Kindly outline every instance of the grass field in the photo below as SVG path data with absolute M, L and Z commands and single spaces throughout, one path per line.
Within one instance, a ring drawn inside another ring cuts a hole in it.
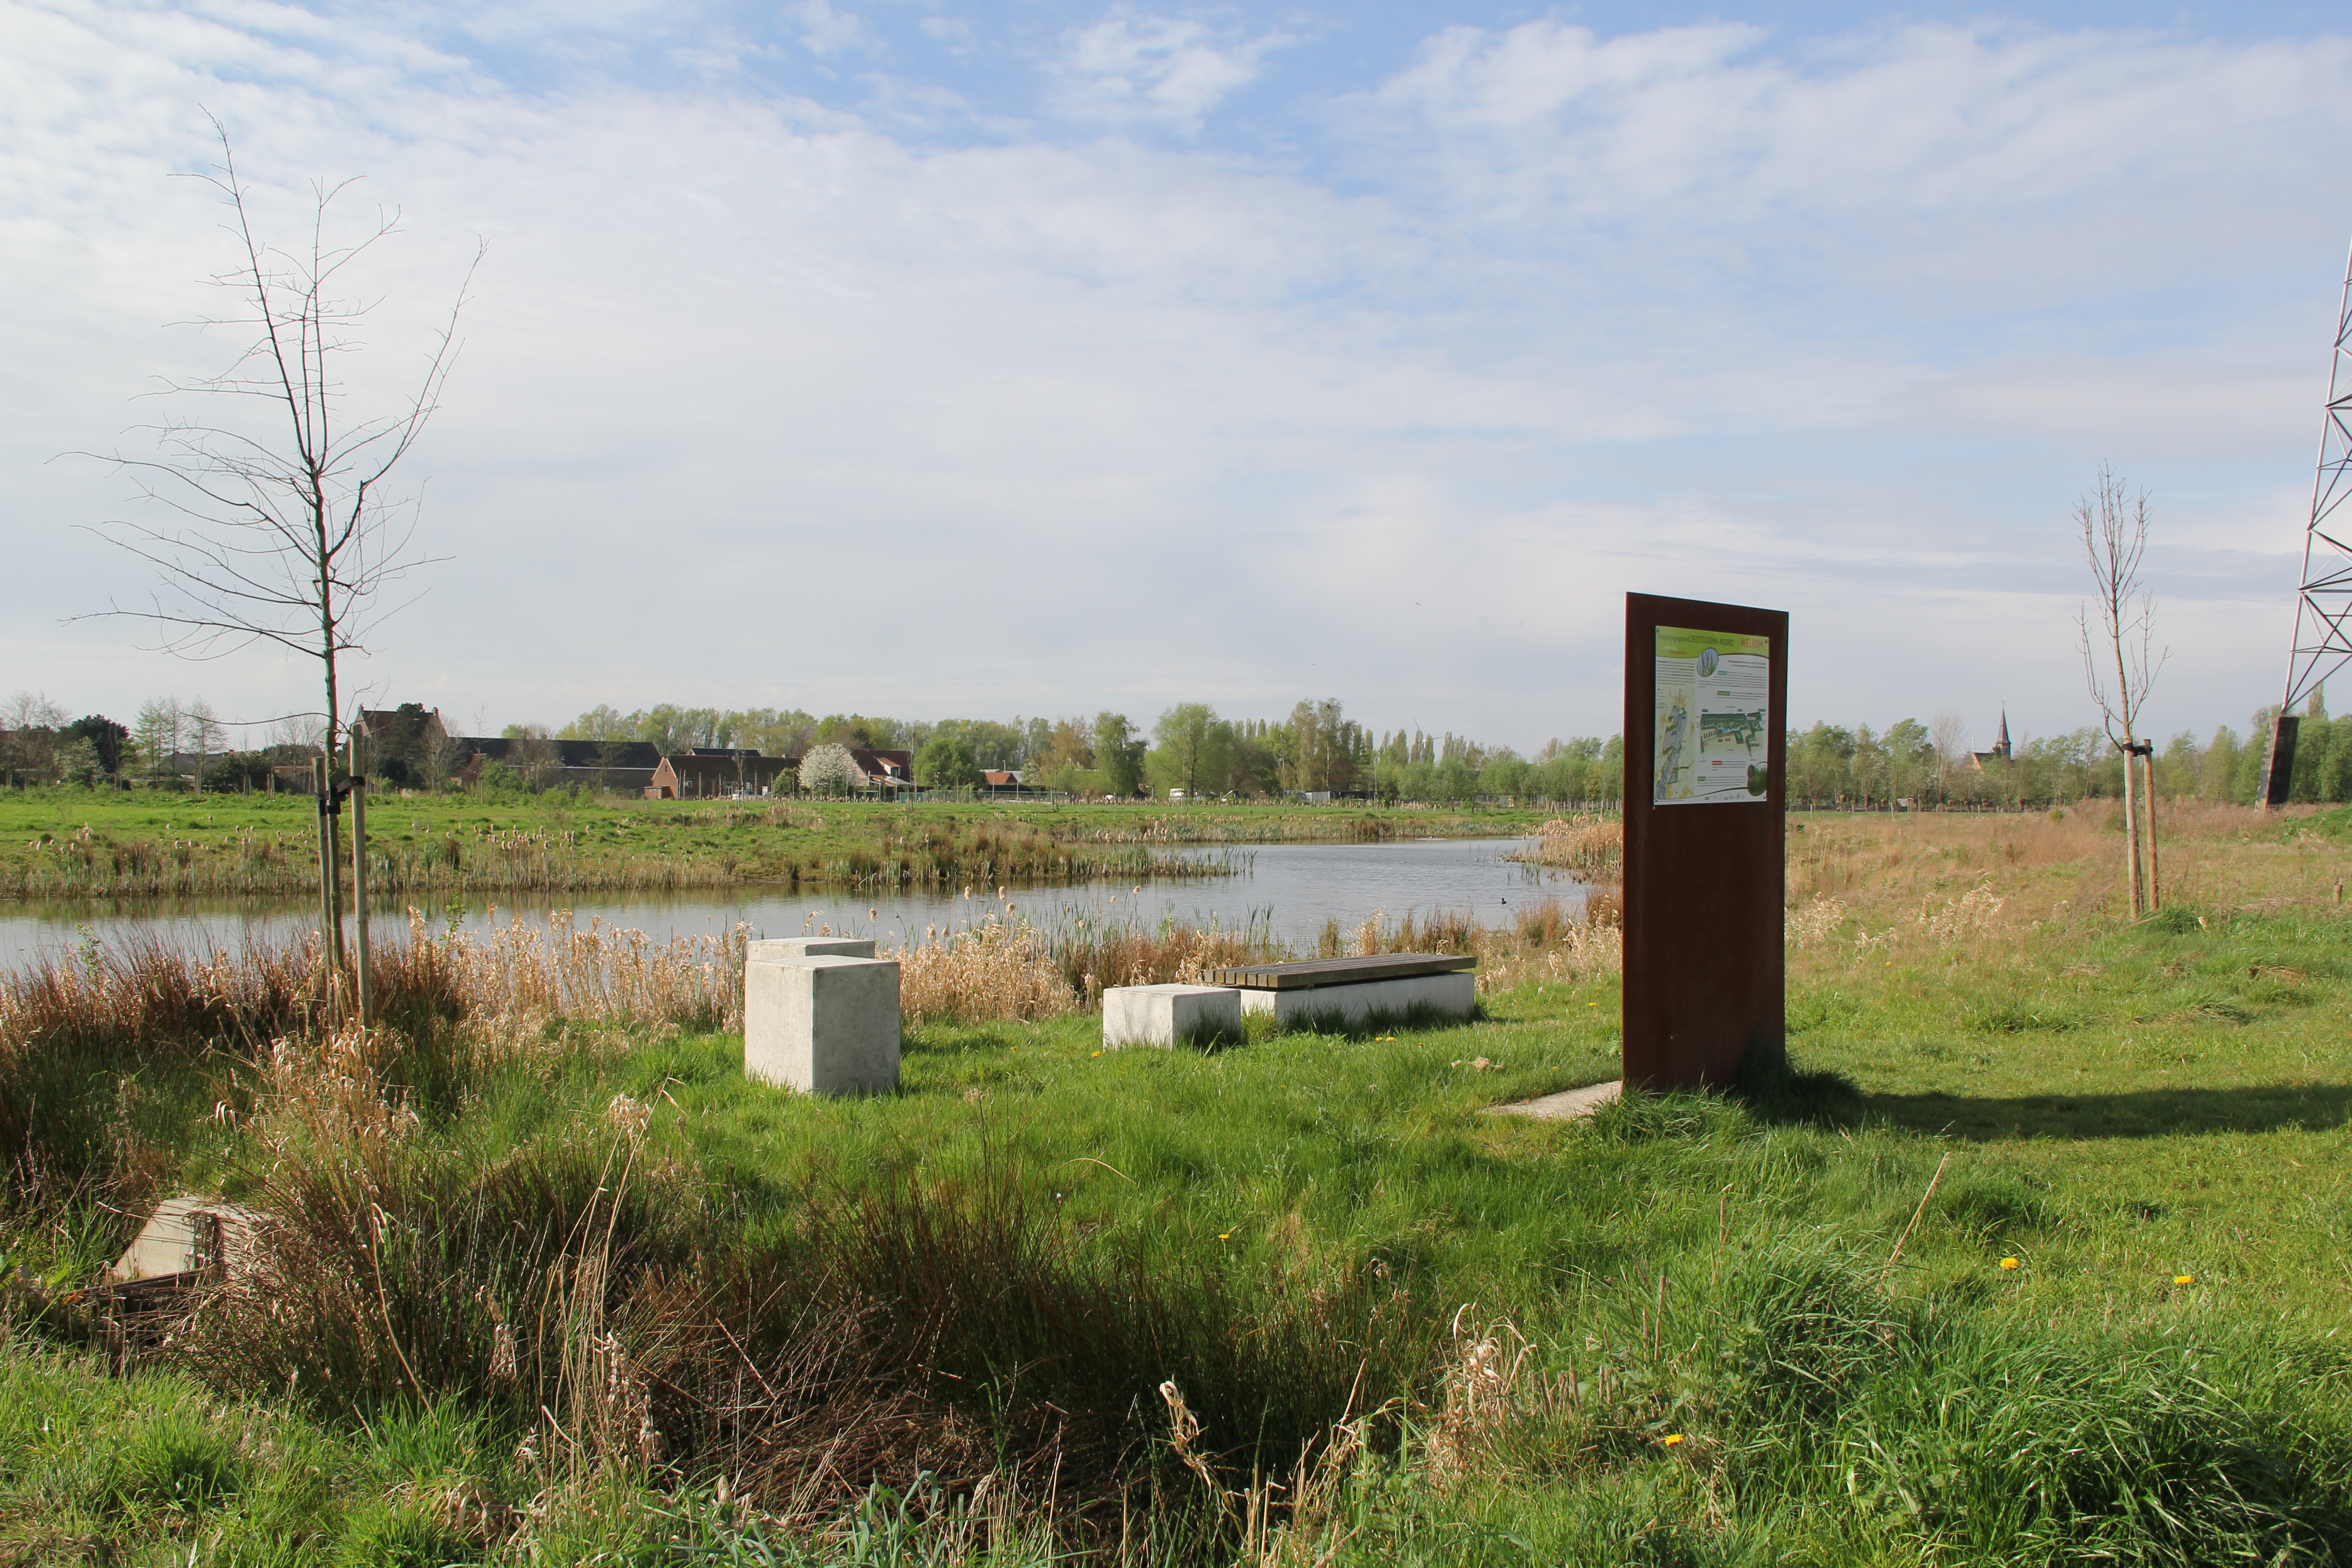
M 2268 819 L 2216 807 L 2168 821 L 2166 910 L 2135 924 L 2116 914 L 2118 840 L 2102 810 L 2062 817 L 1801 819 L 1790 850 L 1790 1078 L 1729 1097 L 1642 1100 L 1571 1126 L 1492 1116 L 1488 1106 L 1614 1076 L 1616 983 L 1566 931 L 1484 933 L 1484 1018 L 1358 1037 L 1263 1033 L 1221 1052 L 1102 1051 L 1095 1019 L 928 1021 L 909 1034 L 902 1093 L 869 1102 L 814 1102 L 745 1083 L 736 1038 L 674 1022 L 467 1017 L 419 961 L 403 977 L 404 1033 L 258 1049 L 197 1015 L 142 1035 L 126 1014 L 58 1045 L 61 1013 L 0 1012 L 12 1087 L 51 1042 L 109 1131 L 75 1157 L 16 1163 L 5 1245 L 19 1268 L 0 1396 L 0 1562 L 1002 1562 L 1857 1563 L 2333 1563 L 2352 1557 L 2352 927 L 2340 902 L 2352 812 Z M 264 1267 L 117 1373 L 62 1291 L 112 1253 L 142 1194 L 187 1185 L 229 1191 L 270 1215 Z
M 926 805 L 755 800 L 705 802 L 551 794 L 504 803 L 455 794 L 383 798 L 370 805 L 371 888 L 383 892 L 648 889 L 763 883 L 864 889 L 1065 883 L 1099 878 L 1202 875 L 1199 859 L 1173 850 L 1286 841 L 1376 840 L 1402 836 L 1480 837 L 1518 833 L 1543 820 L 1541 812 L 1219 805 L 980 804 Z M 193 795 L 55 789 L 0 793 L 0 899 L 137 898 L 162 895 L 300 894 L 317 889 L 317 816 L 308 796 Z

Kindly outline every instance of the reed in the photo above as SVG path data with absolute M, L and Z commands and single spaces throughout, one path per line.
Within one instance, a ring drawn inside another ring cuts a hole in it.
M 1010 819 L 997 822 L 927 822 L 904 834 L 886 834 L 875 847 L 852 847 L 822 861 L 822 880 L 863 889 L 985 886 L 1034 887 L 1108 879 L 1131 880 L 1183 879 L 1247 874 L 1247 858 L 1167 853 L 1139 840 L 1125 847 L 1102 847 L 1056 838 L 1046 826 Z
M 1506 853 L 1503 858 L 1574 870 L 1591 881 L 1615 880 L 1622 876 L 1624 836 L 1622 818 L 1580 813 L 1565 818 L 1555 818 L 1544 823 L 1539 831 L 1539 842 L 1528 847 Z

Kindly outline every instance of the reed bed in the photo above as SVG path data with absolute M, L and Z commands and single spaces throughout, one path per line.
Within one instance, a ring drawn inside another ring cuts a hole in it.
M 1131 845 L 1124 848 L 1091 847 L 1055 837 L 1047 828 L 1015 819 L 974 826 L 930 823 L 907 834 L 887 836 L 873 849 L 853 848 L 825 859 L 820 868 L 823 880 L 865 889 L 987 886 L 1056 886 L 1104 879 L 1144 880 L 1213 878 L 1248 873 L 1247 857 L 1171 854 L 1151 848 L 1147 840 L 1099 840 Z
M 902 963 L 902 1005 L 911 1021 L 967 1022 L 1041 1018 L 1099 1007 L 1102 992 L 1108 987 L 1160 984 L 1203 984 L 1217 967 L 1283 960 L 1292 953 L 1261 921 L 1238 930 L 1223 927 L 1213 915 L 1205 928 L 1171 920 L 1156 925 L 1079 916 L 1040 930 L 1008 907 L 971 927 L 950 931 L 927 927 L 923 937 L 889 952 Z
M 1539 830 L 1539 842 L 1525 849 L 1507 853 L 1503 858 L 1574 870 L 1590 881 L 1607 881 L 1622 878 L 1624 831 L 1622 817 L 1580 813 L 1546 822 Z
M 420 911 L 410 911 L 409 963 L 426 963 L 446 973 L 469 1018 L 497 1025 L 537 1025 L 557 1018 L 608 1023 L 664 1024 L 714 1032 L 741 1027 L 744 954 L 751 927 L 740 923 L 714 935 L 681 935 L 661 942 L 635 928 L 612 927 L 594 918 L 583 929 L 569 910 L 551 911 L 542 922 L 497 924 L 494 910 L 486 936 L 462 931 L 439 936 L 431 934 Z
M 1057 839 L 1044 826 L 1013 820 L 972 826 L 931 824 L 864 846 L 780 853 L 774 841 L 704 843 L 670 853 L 630 852 L 563 826 L 451 828 L 414 842 L 383 833 L 372 836 L 366 871 L 372 891 L 392 896 L 530 892 L 669 891 L 761 881 L 881 890 L 976 885 L 1063 885 L 1106 879 L 1142 881 L 1223 877 L 1248 872 L 1246 856 L 1171 853 L 1142 841 L 1097 845 Z M 34 838 L 22 859 L 0 862 L 0 899 L 65 900 L 280 896 L 316 892 L 317 840 L 309 831 L 238 829 L 190 837 L 112 839 L 86 826 L 78 832 Z M 727 805 L 685 813 L 663 824 L 673 828 L 824 830 L 824 816 L 803 807 Z
M 1080 836 L 1087 842 L 1148 844 L 1249 844 L 1318 842 L 1377 843 L 1395 840 L 1410 826 L 1417 836 L 1436 828 L 1465 828 L 1474 826 L 1465 818 L 1405 820 L 1368 813 L 1354 816 L 1318 812 L 1283 812 L 1242 821 L 1213 816 L 1178 813 L 1146 819 L 1137 825 L 1087 828 Z
M 208 838 L 106 840 L 86 826 L 78 833 L 28 845 L 26 860 L 0 864 L 0 898 L 29 900 L 314 895 L 319 878 L 317 837 L 303 831 L 269 832 L 247 828 Z M 425 844 L 403 844 L 383 837 L 373 838 L 366 869 L 372 891 L 392 895 L 472 892 L 667 890 L 730 885 L 740 879 L 732 860 L 591 852 L 575 831 L 560 828 L 481 829 L 443 833 Z

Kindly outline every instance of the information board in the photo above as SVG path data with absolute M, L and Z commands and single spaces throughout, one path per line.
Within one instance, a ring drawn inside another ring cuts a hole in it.
M 1661 626 L 1654 633 L 1656 649 L 1654 798 L 1655 804 L 1756 804 L 1763 801 L 1769 787 L 1770 638 L 1748 634 Z
M 1780 1063 L 1785 1042 L 1783 925 L 1788 616 L 1762 608 L 1629 594 L 1625 648 L 1625 853 L 1622 1056 L 1627 1089 L 1729 1088 L 1752 1068 Z

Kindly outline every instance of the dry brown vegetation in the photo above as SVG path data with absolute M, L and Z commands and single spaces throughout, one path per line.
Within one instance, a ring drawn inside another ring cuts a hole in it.
M 1622 876 L 1624 840 L 1623 823 L 1620 817 L 1579 813 L 1569 817 L 1549 820 L 1539 830 L 1540 843 L 1506 855 L 1502 858 L 1573 870 L 1591 881 L 1610 881 Z

